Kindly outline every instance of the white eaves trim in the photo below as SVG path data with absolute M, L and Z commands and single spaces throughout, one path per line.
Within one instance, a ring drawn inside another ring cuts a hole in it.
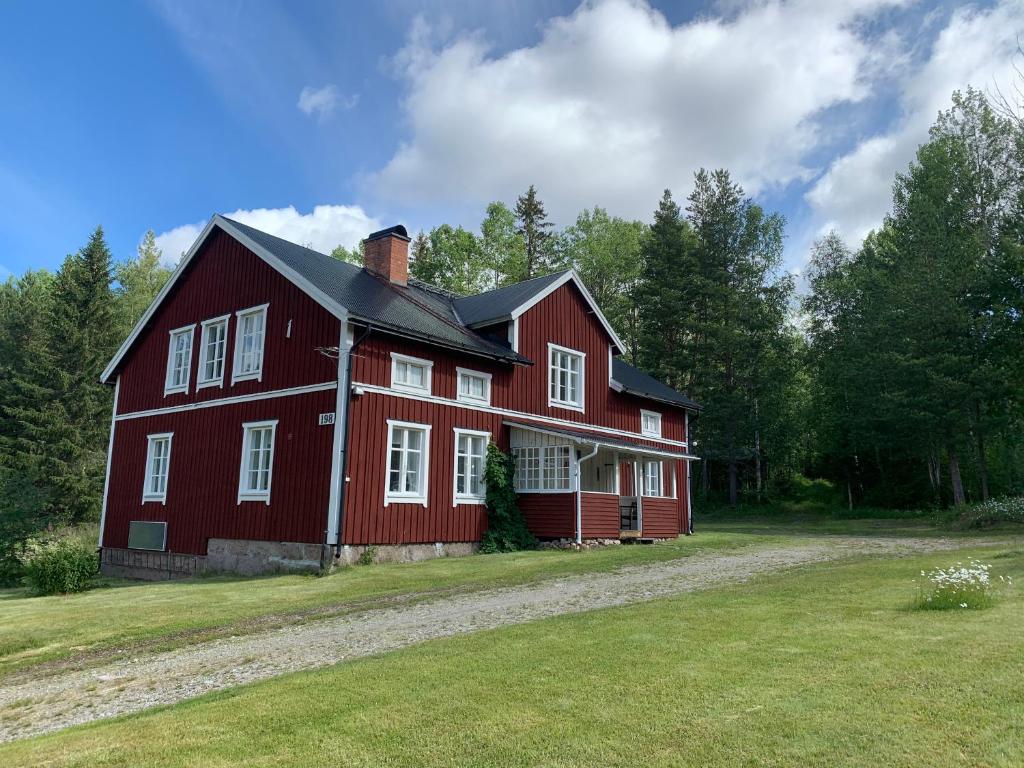
M 216 227 L 227 233 L 258 256 L 283 276 L 302 290 L 325 309 L 340 320 L 347 321 L 348 310 L 300 275 L 263 247 L 237 229 L 229 221 L 219 214 L 215 214 L 206 225 L 194 243 L 182 258 L 172 274 L 120 347 L 100 376 L 101 383 L 107 383 L 112 374 L 173 288 L 195 255 Z
M 572 281 L 581 292 L 621 354 L 626 351 L 626 347 L 607 320 L 594 299 L 574 269 L 570 269 L 558 279 L 517 307 L 512 311 L 510 317 L 513 322 L 517 321 L 519 317 L 567 283 Z

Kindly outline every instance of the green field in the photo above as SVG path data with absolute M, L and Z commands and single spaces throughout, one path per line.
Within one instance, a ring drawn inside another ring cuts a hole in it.
M 778 534 L 750 535 L 742 530 L 710 531 L 658 545 L 605 548 L 581 553 L 552 550 L 347 568 L 326 577 L 282 576 L 251 579 L 216 577 L 164 583 L 109 582 L 109 586 L 77 595 L 29 598 L 23 589 L 0 590 L 0 675 L 36 664 L 118 649 L 164 648 L 227 634 L 236 634 L 364 607 L 367 601 L 385 598 L 421 599 L 445 592 L 522 584 L 546 578 L 601 571 L 746 546 L 755 546 L 783 540 Z
M 869 558 L 803 568 L 747 583 L 628 607 L 570 616 L 434 642 L 397 652 L 216 694 L 165 709 L 91 725 L 0 747 L 0 765 L 147 766 L 473 765 L 532 766 L 659 765 L 730 766 L 1020 766 L 1024 758 L 1024 598 L 1013 590 L 987 610 L 948 612 L 911 610 L 918 571 L 978 555 L 1000 573 L 1024 580 L 1024 550 L 1015 538 L 998 546 L 894 559 Z

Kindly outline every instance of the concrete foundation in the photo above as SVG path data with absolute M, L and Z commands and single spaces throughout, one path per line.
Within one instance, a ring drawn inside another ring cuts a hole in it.
M 447 543 L 439 542 L 431 544 L 384 545 L 343 545 L 338 552 L 338 557 L 334 559 L 334 565 L 343 566 L 356 564 L 366 551 L 370 551 L 373 563 L 396 562 L 414 562 L 443 557 L 465 556 L 477 553 L 480 546 L 478 542 L 461 542 Z
M 205 567 L 210 571 L 235 573 L 248 576 L 276 573 L 317 573 L 330 561 L 331 549 L 322 544 L 221 539 L 209 539 Z

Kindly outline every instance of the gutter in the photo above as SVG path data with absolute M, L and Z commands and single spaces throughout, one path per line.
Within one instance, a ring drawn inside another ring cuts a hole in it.
M 576 545 L 582 546 L 582 505 L 581 476 L 581 464 L 586 461 L 594 457 L 598 453 L 600 446 L 595 442 L 592 452 L 584 456 L 578 456 L 576 462 L 576 470 L 575 474 L 576 488 Z
M 345 417 L 343 426 L 342 453 L 339 482 L 338 505 L 336 512 L 337 520 L 337 541 L 333 545 L 335 552 L 335 558 L 339 556 L 342 544 L 343 526 L 346 494 L 348 479 L 347 475 L 351 426 L 351 403 L 352 393 L 351 388 L 353 360 L 353 353 L 356 349 L 370 334 L 373 330 L 373 326 L 368 324 L 362 334 L 354 340 L 347 354 L 345 383 L 346 393 Z M 347 330 L 343 341 L 347 344 Z

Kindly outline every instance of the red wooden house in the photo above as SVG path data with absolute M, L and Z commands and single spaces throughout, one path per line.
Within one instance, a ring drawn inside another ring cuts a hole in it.
M 473 296 L 458 297 L 408 278 L 408 236 L 400 225 L 374 234 L 365 241 L 365 269 L 356 267 L 215 215 L 102 375 L 115 392 L 100 541 L 104 572 L 158 578 L 212 569 L 244 572 L 318 568 L 336 561 L 349 562 L 371 545 L 379 558 L 411 559 L 473 551 L 486 529 L 482 468 L 488 441 L 514 454 L 520 503 L 530 528 L 540 539 L 575 541 L 674 537 L 690 528 L 688 418 L 699 407 L 682 395 L 618 359 L 624 347 L 574 271 L 562 272 Z

